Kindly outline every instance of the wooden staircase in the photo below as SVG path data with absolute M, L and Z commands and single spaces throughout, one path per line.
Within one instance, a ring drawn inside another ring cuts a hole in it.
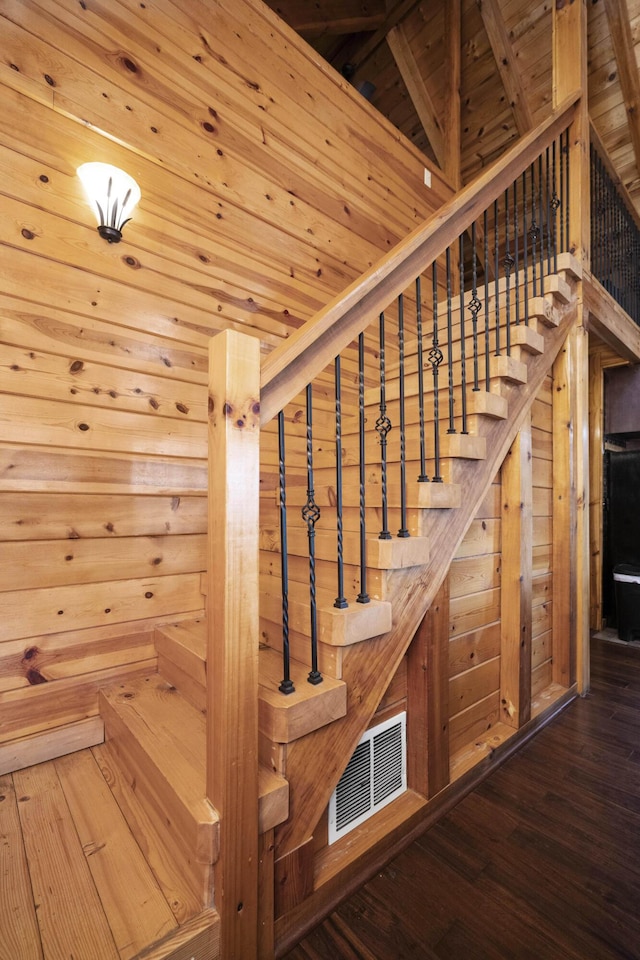
M 408 483 L 409 537 L 385 541 L 370 535 L 367 561 L 373 585 L 371 602 L 336 610 L 329 587 L 318 590 L 319 664 L 325 678 L 317 687 L 307 683 L 308 586 L 292 581 L 289 610 L 295 693 L 285 696 L 277 690 L 282 674 L 279 570 L 275 538 L 268 524 L 262 529 L 261 628 L 263 643 L 259 653 L 260 833 L 276 830 L 276 857 L 282 859 L 308 841 L 347 762 L 373 714 L 448 569 L 457 548 L 560 347 L 571 319 L 571 285 L 580 272 L 573 259 L 565 256 L 558 277 L 549 278 L 549 292 L 529 303 L 530 326 L 517 332 L 511 357 L 492 357 L 491 389 L 470 394 L 468 435 L 453 434 L 443 439 L 443 483 Z M 205 797 L 206 622 L 197 620 L 162 626 L 155 631 L 159 673 L 102 691 L 99 699 L 107 739 L 100 751 L 102 770 L 151 865 L 172 862 L 183 900 L 199 910 L 214 908 L 213 868 L 219 853 L 218 815 Z M 359 489 L 348 451 L 354 436 L 346 435 L 345 505 L 357 508 Z M 331 469 L 320 466 L 317 471 L 316 500 L 321 506 L 335 502 Z M 335 534 L 318 532 L 316 556 L 327 563 L 335 557 Z M 303 528 L 288 539 L 291 564 L 307 555 Z M 357 532 L 345 525 L 345 562 L 356 567 Z M 367 496 L 372 500 L 380 488 L 379 467 L 368 468 Z M 287 498 L 290 507 L 304 503 L 302 489 L 293 487 Z M 389 484 L 390 510 L 398 511 L 399 488 Z M 395 381 L 389 379 L 388 398 L 392 405 L 397 395 Z M 366 397 L 372 414 L 377 400 L 374 389 Z M 372 448 L 372 465 L 379 452 Z

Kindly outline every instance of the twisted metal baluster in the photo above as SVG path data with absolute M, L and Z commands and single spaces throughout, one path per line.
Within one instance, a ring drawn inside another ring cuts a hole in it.
M 552 144 L 552 195 L 551 199 L 552 217 L 552 236 L 554 272 L 557 272 L 557 255 L 558 251 L 557 238 L 557 213 L 561 203 L 560 198 L 557 192 L 557 172 L 556 141 L 555 139 Z
M 438 332 L 438 297 L 437 274 L 437 265 L 435 261 L 432 265 L 433 326 L 432 346 L 428 355 L 428 359 L 432 367 L 433 386 L 434 422 L 434 469 L 433 482 L 442 483 L 443 479 L 440 473 L 440 443 L 439 420 L 439 367 L 444 357 L 439 347 Z
M 449 425 L 447 434 L 456 434 L 454 415 L 454 388 L 453 365 L 453 336 L 451 264 L 450 247 L 446 248 L 446 277 L 447 299 L 447 333 L 448 355 L 448 393 L 449 415 Z
M 281 573 L 282 610 L 283 666 L 283 679 L 279 686 L 280 693 L 287 694 L 294 692 L 295 688 L 290 675 L 289 613 L 288 576 L 288 558 L 286 490 L 285 445 L 284 414 L 281 410 L 278 415 L 279 472 L 279 510 L 280 532 Z
M 425 411 L 424 384 L 424 372 L 423 368 L 424 358 L 422 313 L 421 290 L 421 279 L 419 275 L 415 280 L 416 298 L 416 319 L 418 346 L 418 364 L 419 424 L 420 450 L 420 473 L 418 477 L 418 482 L 428 482 L 429 478 L 426 472 Z
M 379 534 L 379 539 L 387 540 L 392 538 L 388 525 L 387 467 L 387 437 L 392 427 L 391 421 L 387 415 L 386 394 L 386 369 L 385 346 L 385 323 L 384 312 L 379 315 L 380 332 L 379 341 L 380 347 L 379 351 L 380 361 L 380 397 L 379 416 L 376 421 L 375 428 L 379 436 L 381 456 L 382 529 Z
M 336 510 L 337 532 L 337 578 L 338 594 L 334 602 L 334 608 L 343 609 L 348 608 L 348 603 L 344 593 L 344 547 L 343 524 L 343 496 L 342 473 L 342 422 L 341 399 L 341 363 L 339 355 L 335 359 L 335 406 L 336 428 Z
M 489 277 L 489 250 L 488 227 L 488 211 L 485 210 L 483 216 L 484 242 L 484 280 L 485 320 L 484 340 L 485 358 L 485 389 L 488 393 L 490 389 L 490 299 L 489 292 L 490 288 Z
M 500 357 L 501 353 L 500 324 L 499 285 L 499 209 L 498 198 L 494 203 L 494 289 L 495 303 L 494 307 L 495 321 L 495 355 Z
M 478 314 L 482 307 L 482 303 L 478 297 L 477 284 L 477 259 L 476 236 L 476 221 L 472 225 L 471 237 L 472 247 L 472 297 L 468 305 L 471 314 L 472 324 L 473 352 L 473 377 L 474 381 L 473 392 L 479 391 L 479 363 L 478 340 Z
M 505 269 L 506 301 L 505 308 L 505 330 L 506 350 L 507 356 L 511 356 L 511 302 L 510 298 L 511 288 L 511 272 L 515 261 L 511 253 L 510 244 L 509 188 L 507 188 L 504 195 L 505 203 L 505 253 L 503 261 Z
M 539 236 L 540 243 L 539 256 L 540 289 L 541 295 L 544 295 L 544 220 L 543 197 L 543 175 L 542 154 L 538 158 L 538 212 L 540 229 Z
M 529 239 L 531 240 L 532 278 L 532 284 L 534 297 L 538 295 L 537 267 L 537 243 L 539 236 L 539 228 L 536 219 L 535 186 L 535 166 L 533 162 L 530 167 L 531 181 L 530 199 L 531 203 L 531 224 L 529 230 Z
M 518 207 L 517 178 L 513 184 L 514 231 L 514 249 L 515 271 L 515 299 L 516 325 L 520 325 L 521 319 L 520 292 L 520 266 L 519 243 L 519 214 Z
M 360 333 L 358 340 L 358 398 L 359 420 L 359 518 L 360 540 L 360 591 L 355 601 L 362 604 L 371 602 L 367 590 L 366 547 L 366 461 L 365 438 L 365 366 L 364 333 Z
M 460 350 L 461 378 L 461 434 L 468 434 L 467 425 L 466 368 L 466 343 L 465 320 L 464 287 L 465 283 L 464 272 L 464 234 L 460 234 L 459 239 L 459 282 L 460 286 L 459 299 Z
M 526 169 L 522 175 L 523 222 L 523 262 L 524 284 L 525 316 L 525 325 L 529 326 L 529 281 L 528 258 L 528 237 L 527 214 L 527 190 Z
M 398 298 L 398 334 L 399 356 L 399 418 L 400 440 L 400 496 L 401 524 L 397 536 L 402 539 L 410 536 L 407 526 L 406 481 L 406 440 L 405 417 L 405 373 L 404 364 L 405 360 L 404 351 L 404 297 L 401 293 Z
M 323 678 L 318 669 L 317 598 L 315 558 L 315 525 L 320 517 L 320 508 L 315 502 L 314 482 L 313 477 L 313 422 L 312 399 L 312 384 L 306 387 L 306 441 L 307 463 L 307 500 L 301 512 L 307 527 L 309 559 L 311 652 L 311 670 L 308 675 L 308 682 L 314 685 L 320 684 Z

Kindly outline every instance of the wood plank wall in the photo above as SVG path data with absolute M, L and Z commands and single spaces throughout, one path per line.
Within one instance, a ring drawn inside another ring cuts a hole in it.
M 206 349 L 210 335 L 230 327 L 260 338 L 264 352 L 301 323 L 445 200 L 451 192 L 433 167 L 431 191 L 424 187 L 425 158 L 258 0 L 111 1 L 25 0 L 1 6 L 0 119 L 0 391 L 0 740 L 12 740 L 95 714 L 97 686 L 131 669 L 146 670 L 153 665 L 152 629 L 158 621 L 197 615 L 203 608 L 199 577 L 205 563 Z M 100 240 L 74 170 L 87 159 L 117 163 L 139 180 L 143 199 L 119 246 Z

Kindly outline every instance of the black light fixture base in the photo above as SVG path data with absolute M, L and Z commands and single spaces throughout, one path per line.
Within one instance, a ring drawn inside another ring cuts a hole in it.
M 101 225 L 97 228 L 100 235 L 110 243 L 116 243 L 120 242 L 122 235 L 121 231 L 117 228 L 104 225 Z

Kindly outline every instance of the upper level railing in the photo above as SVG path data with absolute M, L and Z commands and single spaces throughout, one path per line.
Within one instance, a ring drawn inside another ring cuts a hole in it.
M 593 275 L 605 288 L 636 324 L 640 324 L 640 220 L 618 178 L 613 175 L 603 149 L 599 149 L 592 128 L 591 153 L 591 270 Z

